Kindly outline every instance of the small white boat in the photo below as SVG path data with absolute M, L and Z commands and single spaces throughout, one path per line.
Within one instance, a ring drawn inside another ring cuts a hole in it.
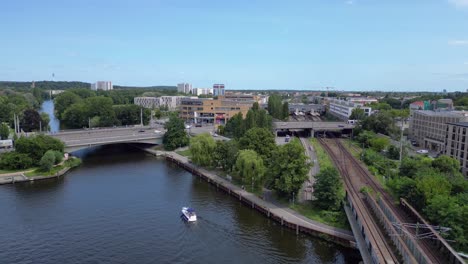
M 193 222 L 197 221 L 197 217 L 195 212 L 192 208 L 186 207 L 182 207 L 181 213 L 182 211 L 182 217 L 188 221 L 189 222 Z

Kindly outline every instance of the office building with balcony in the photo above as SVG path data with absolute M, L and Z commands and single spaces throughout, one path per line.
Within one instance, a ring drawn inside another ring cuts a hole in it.
M 181 100 L 180 111 L 180 117 L 190 123 L 196 123 L 211 124 L 224 125 L 231 117 L 240 112 L 245 117 L 248 111 L 253 105 L 254 101 L 235 101 L 223 98 L 214 99 L 208 98 L 193 99 L 185 98 Z
M 420 110 L 413 111 L 413 113 L 409 123 L 409 138 L 416 141 L 420 147 L 441 153 L 444 152 L 445 146 L 445 141 L 447 133 L 447 124 L 451 123 L 468 122 L 468 112 L 456 111 L 442 111 Z
M 447 129 L 445 141 L 445 145 L 444 154 L 456 159 L 460 162 L 461 170 L 463 174 L 467 177 L 468 173 L 468 139 L 467 135 L 468 127 L 468 122 L 461 122 L 457 123 L 447 123 Z

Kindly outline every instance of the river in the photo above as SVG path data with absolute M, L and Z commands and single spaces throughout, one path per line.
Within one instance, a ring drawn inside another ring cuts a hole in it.
M 331 243 L 304 235 L 296 236 L 294 232 L 284 228 L 200 179 L 173 165 L 125 145 L 115 145 L 76 152 L 83 160 L 83 164 L 60 179 L 0 186 L 0 246 L 0 263 L 7 263 L 227 263 L 356 263 L 359 259 L 359 254 Z M 180 208 L 187 205 L 194 207 L 199 217 L 198 222 L 189 224 L 180 219 Z
M 41 106 L 40 112 L 44 112 L 48 114 L 50 119 L 49 125 L 50 131 L 54 133 L 59 131 L 60 129 L 60 122 L 56 117 L 54 111 L 54 104 L 53 100 L 47 100 L 43 102 Z

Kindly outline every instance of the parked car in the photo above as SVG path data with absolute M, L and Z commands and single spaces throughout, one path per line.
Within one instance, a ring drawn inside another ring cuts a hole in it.
M 420 154 L 428 154 L 429 151 L 425 149 L 420 149 L 422 150 L 418 150 L 417 153 Z
M 198 127 L 202 127 L 202 124 L 200 123 L 198 123 L 194 126 Z

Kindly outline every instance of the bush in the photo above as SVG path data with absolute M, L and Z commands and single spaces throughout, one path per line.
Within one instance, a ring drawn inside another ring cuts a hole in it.
M 34 164 L 38 164 L 41 158 L 42 158 L 46 151 L 50 150 L 54 150 L 58 151 L 63 152 L 64 148 L 64 144 L 60 140 L 44 135 L 40 135 L 32 137 L 21 137 L 15 141 L 15 148 L 18 153 L 26 154 L 33 159 Z
M 2 169 L 11 170 L 24 169 L 32 167 L 33 163 L 33 161 L 28 155 L 21 153 L 19 153 L 14 151 L 12 152 L 8 152 L 1 155 L 0 156 L 0 168 Z
M 53 152 L 51 151 L 47 151 L 43 156 L 39 162 L 40 170 L 44 172 L 50 171 L 55 163 L 55 156 Z
M 81 165 L 82 162 L 80 158 L 76 158 L 74 157 L 69 159 L 65 162 L 65 166 L 72 168 L 76 167 L 80 165 Z
M 52 151 L 55 157 L 55 164 L 58 164 L 62 162 L 63 161 L 63 157 L 64 157 L 63 153 L 59 151 Z

